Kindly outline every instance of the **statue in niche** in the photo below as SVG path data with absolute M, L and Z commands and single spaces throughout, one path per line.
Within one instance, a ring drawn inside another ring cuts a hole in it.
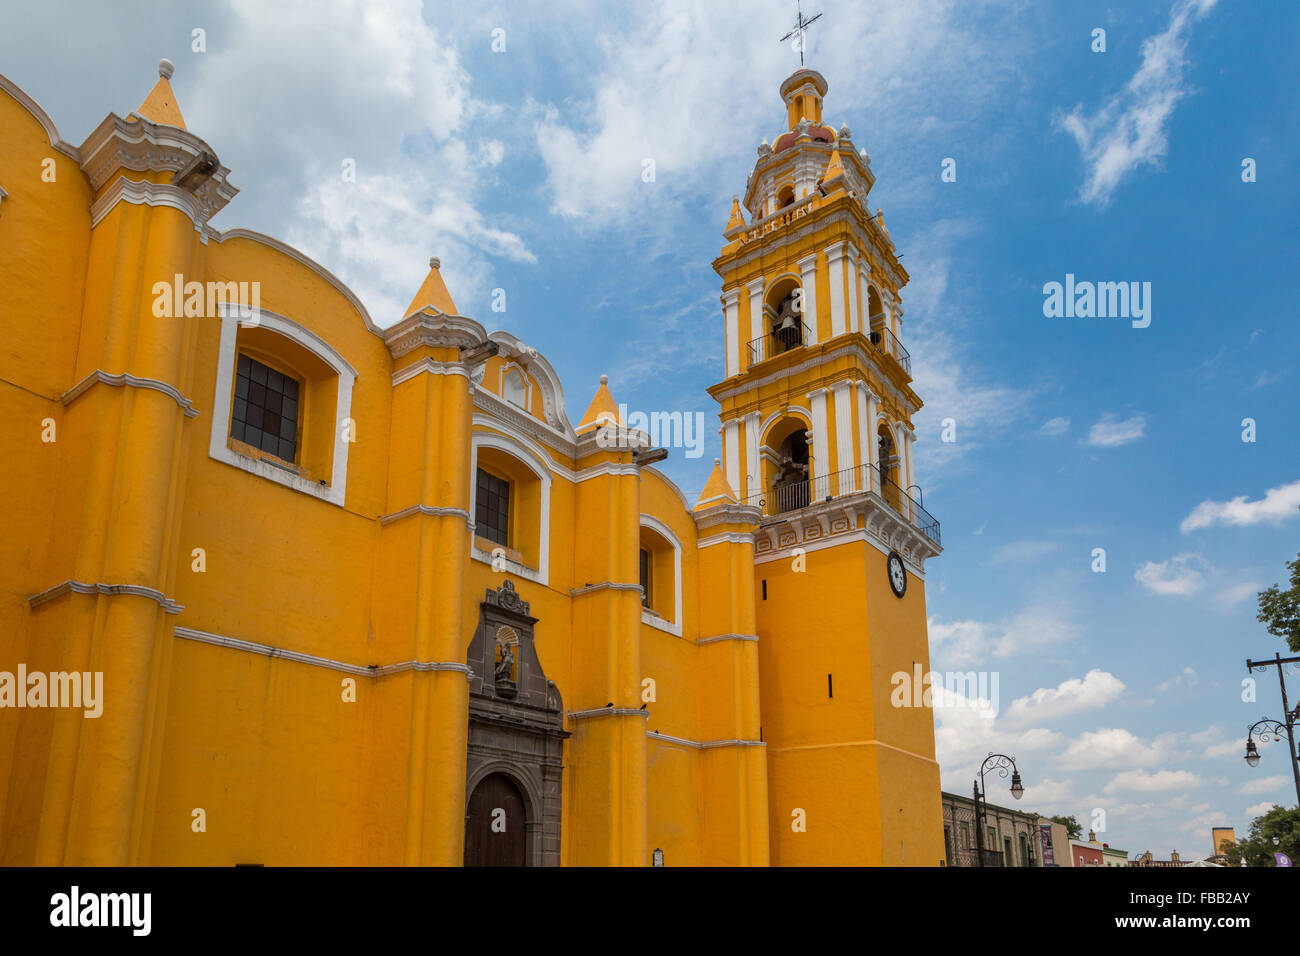
M 496 663 L 494 677 L 497 682 L 513 682 L 514 668 L 514 655 L 511 645 L 503 642 L 498 642 L 499 658 Z

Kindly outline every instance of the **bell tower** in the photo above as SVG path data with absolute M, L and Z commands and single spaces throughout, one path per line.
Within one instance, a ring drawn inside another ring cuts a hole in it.
M 917 684 L 929 670 L 923 563 L 941 552 L 939 523 L 923 508 L 914 464 L 912 418 L 923 404 L 912 387 L 911 358 L 902 341 L 901 290 L 908 281 L 879 209 L 873 216 L 866 201 L 875 181 L 865 149 L 856 148 L 846 124 L 835 130 L 822 119 L 828 84 L 819 72 L 802 67 L 780 85 L 787 129 L 761 144 L 742 196 L 734 197 L 715 269 L 722 279 L 724 379 L 708 390 L 720 406 L 724 475 L 739 499 L 762 515 L 755 543 L 755 590 L 763 733 L 768 755 L 771 860 L 773 864 L 937 865 L 944 855 L 939 784 L 930 699 Z

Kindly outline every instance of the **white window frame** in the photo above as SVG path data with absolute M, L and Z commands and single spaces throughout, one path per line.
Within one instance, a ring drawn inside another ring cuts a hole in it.
M 498 388 L 498 397 L 512 408 L 531 414 L 533 391 L 533 383 L 527 371 L 520 365 L 511 361 L 501 364 Z M 524 403 L 522 407 L 509 400 L 506 394 L 506 384 L 511 370 L 517 370 L 523 382 L 524 388 Z
M 256 317 L 250 320 L 240 318 L 241 305 L 222 303 L 219 308 L 221 327 L 209 449 L 209 457 L 294 490 L 342 507 L 345 503 L 349 448 L 350 444 L 344 437 L 341 422 L 351 417 L 351 400 L 357 372 L 336 350 L 315 333 L 281 315 L 260 307 Z M 248 327 L 261 327 L 284 336 L 325 362 L 337 374 L 337 390 L 332 471 L 329 484 L 325 485 L 234 450 L 228 446 L 236 361 L 238 330 L 241 325 Z
M 655 614 L 649 609 L 643 607 L 641 611 L 641 622 L 681 638 L 683 629 L 682 613 L 682 546 L 680 541 L 670 528 L 661 520 L 650 515 L 641 514 L 639 521 L 640 527 L 647 528 L 655 532 L 669 542 L 674 551 L 674 620 L 669 622 Z
M 502 451 L 523 464 L 538 477 L 541 483 L 539 527 L 539 545 L 538 568 L 534 569 L 513 560 L 504 559 L 504 568 L 507 572 L 543 585 L 549 584 L 549 545 L 550 513 L 549 506 L 552 475 L 545 462 L 520 440 L 512 436 L 490 431 L 474 431 L 471 438 L 470 487 L 469 515 L 472 522 L 477 513 L 476 505 L 478 460 L 478 448 L 487 447 Z M 491 566 L 494 561 L 493 554 L 474 545 L 471 535 L 471 558 Z M 516 507 L 513 493 L 510 508 Z M 494 427 L 500 427 L 499 423 L 494 423 Z

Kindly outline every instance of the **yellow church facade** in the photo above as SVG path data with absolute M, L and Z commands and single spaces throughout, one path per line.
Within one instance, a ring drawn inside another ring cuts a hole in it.
M 0 541 L 0 861 L 5 865 L 938 865 L 944 850 L 932 711 L 890 700 L 896 675 L 929 672 L 923 565 L 940 550 L 938 528 L 915 493 L 910 359 L 900 343 L 902 271 L 881 217 L 866 210 L 873 174 L 847 132 L 822 125 L 823 77 L 803 69 L 782 84 L 788 127 L 760 154 L 744 196 L 735 200 L 720 256 L 722 379 L 717 385 L 723 455 L 694 502 L 654 465 L 669 453 L 626 425 L 604 378 L 575 426 L 552 364 L 516 337 L 460 314 L 434 260 L 404 316 L 376 316 L 327 268 L 269 236 L 209 223 L 238 193 L 211 145 L 187 129 L 162 62 L 157 84 L 136 112 L 110 116 L 75 147 L 27 94 L 0 76 L 0 404 L 0 476 L 8 532 Z

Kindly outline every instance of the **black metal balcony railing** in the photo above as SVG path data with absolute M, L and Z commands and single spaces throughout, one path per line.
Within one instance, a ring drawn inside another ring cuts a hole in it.
M 906 520 L 937 545 L 941 545 L 940 524 L 918 501 L 899 486 L 876 466 L 864 464 L 826 475 L 821 475 L 779 486 L 768 491 L 749 495 L 743 503 L 760 507 L 764 516 L 775 516 L 800 510 L 813 504 L 856 493 L 874 493 Z
M 872 330 L 869 334 L 870 341 L 884 352 L 894 358 L 910 378 L 912 374 L 910 354 L 893 333 L 887 327 L 883 326 Z
M 811 338 L 811 331 L 806 323 L 800 322 L 788 329 L 777 329 L 749 342 L 749 362 L 751 366 L 784 352 L 801 347 Z

